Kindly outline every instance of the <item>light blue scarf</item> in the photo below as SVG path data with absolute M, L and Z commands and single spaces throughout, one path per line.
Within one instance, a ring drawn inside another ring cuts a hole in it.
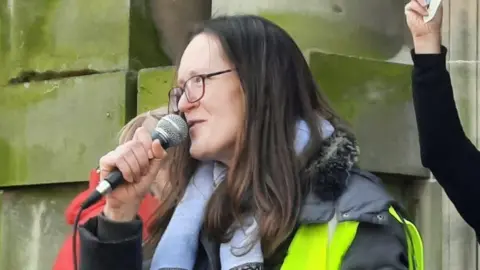
M 217 161 L 202 162 L 190 181 L 183 198 L 176 208 L 172 217 L 154 253 L 150 269 L 154 270 L 167 269 L 178 269 L 193 270 L 197 254 L 199 234 L 202 227 L 206 206 L 216 187 L 226 176 L 227 168 Z M 252 215 L 245 220 L 242 228 L 236 229 L 230 242 L 221 244 L 220 251 L 221 270 L 228 270 L 243 265 L 253 263 L 263 263 L 263 256 L 260 240 L 258 236 L 258 224 Z M 295 145 L 296 152 L 300 153 L 308 143 L 310 136 L 310 132 L 306 122 L 302 121 L 297 122 Z M 331 135 L 335 129 L 328 121 L 322 120 L 322 133 L 325 139 Z

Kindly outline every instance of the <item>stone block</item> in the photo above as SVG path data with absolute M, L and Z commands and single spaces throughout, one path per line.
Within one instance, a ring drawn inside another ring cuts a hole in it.
M 415 210 L 415 219 L 417 227 L 421 233 L 424 245 L 424 249 L 425 269 L 450 269 L 450 267 L 442 267 L 442 254 L 443 248 L 449 245 L 448 241 L 444 241 L 448 238 L 448 230 L 449 226 L 444 222 L 444 215 L 441 214 L 447 211 L 446 210 L 445 205 L 450 202 L 444 193 L 442 188 L 435 180 L 428 180 L 424 181 L 416 181 L 411 184 L 405 194 L 409 197 L 411 201 L 415 202 L 412 206 Z M 469 268 L 457 268 L 460 269 L 471 269 Z
M 160 43 L 163 50 L 170 58 L 178 61 L 187 42 L 187 39 L 194 25 L 199 22 L 209 19 L 211 14 L 212 5 L 211 0 L 150 0 L 153 20 L 160 39 Z
M 411 94 L 411 66 L 407 65 L 338 55 L 314 52 L 309 56 L 311 69 L 320 87 L 326 94 L 339 114 L 351 123 L 358 138 L 361 149 L 360 164 L 364 169 L 384 173 L 401 174 L 422 177 L 428 177 L 429 173 L 421 164 L 416 123 Z
M 303 51 L 319 51 L 347 55 L 383 59 L 388 59 L 394 57 L 403 50 L 403 45 L 410 42 L 405 37 L 405 22 L 403 8 L 404 2 L 392 0 L 367 0 L 359 1 L 329 0 L 305 0 L 297 3 L 289 0 L 233 0 L 229 1 L 219 0 L 212 0 L 212 15 L 237 14 L 257 14 L 273 21 L 289 32 Z
M 0 85 L 9 82 L 22 81 L 27 77 L 32 77 L 31 72 L 62 71 L 75 71 L 82 73 L 101 71 L 124 70 L 131 68 L 136 69 L 168 64 L 169 61 L 159 46 L 156 32 L 147 0 L 132 0 L 128 1 L 106 0 L 99 1 L 93 0 L 39 0 L 35 1 L 19 0 L 0 0 Z
M 163 68 L 159 68 L 145 69 L 140 71 L 138 77 L 138 86 L 137 109 L 137 113 L 143 112 L 163 106 L 166 106 L 168 103 L 168 93 L 174 84 L 175 68 L 173 67 L 167 67 Z
M 49 185 L 5 190 L 0 192 L 0 269 L 51 270 L 59 250 L 66 236 L 71 233 L 72 229 L 65 221 L 64 212 L 67 206 L 75 195 L 87 187 L 86 182 L 66 185 Z M 84 171 L 84 180 L 88 179 L 88 171 Z
M 83 181 L 89 170 L 97 166 L 99 158 L 117 144 L 116 139 L 117 133 L 124 124 L 126 111 L 125 104 L 128 96 L 135 98 L 135 94 L 125 87 L 130 79 L 126 72 L 117 72 L 58 80 L 22 84 L 0 88 L 0 186 L 32 185 L 37 184 Z
M 478 59 L 478 51 L 479 37 L 478 30 L 479 26 L 478 22 L 479 10 L 480 5 L 477 0 L 454 1 L 450 0 L 446 5 L 444 4 L 447 8 L 449 16 L 444 22 L 445 28 L 449 29 L 449 40 L 445 40 L 445 45 L 447 45 L 449 49 L 449 60 L 454 61 L 473 61 Z

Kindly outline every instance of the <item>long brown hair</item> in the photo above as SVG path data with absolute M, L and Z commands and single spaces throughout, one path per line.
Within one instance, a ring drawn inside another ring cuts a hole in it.
M 243 128 L 239 132 L 235 150 L 234 165 L 230 167 L 227 179 L 218 186 L 209 202 L 204 223 L 206 232 L 220 242 L 228 241 L 231 237 L 229 229 L 235 221 L 241 221 L 243 215 L 252 214 L 258 219 L 264 255 L 268 259 L 295 228 L 304 198 L 311 187 L 311 183 L 302 180 L 300 173 L 309 158 L 320 147 L 322 140 L 321 132 L 311 132 L 309 143 L 300 156 L 296 154 L 294 147 L 296 124 L 299 119 L 304 120 L 312 131 L 321 130 L 319 117 L 329 120 L 335 128 L 342 128 L 343 122 L 336 115 L 318 88 L 301 51 L 290 36 L 282 29 L 268 20 L 255 16 L 227 16 L 209 20 L 200 26 L 192 33 L 192 37 L 201 33 L 214 34 L 220 41 L 225 54 L 236 68 L 245 96 L 244 119 Z M 169 221 L 173 212 L 198 164 L 189 154 L 190 140 L 183 144 L 170 153 L 171 164 L 169 180 L 172 187 L 171 193 L 167 194 L 158 211 L 156 219 L 149 228 L 151 237 L 146 244 L 152 247 L 157 244 Z

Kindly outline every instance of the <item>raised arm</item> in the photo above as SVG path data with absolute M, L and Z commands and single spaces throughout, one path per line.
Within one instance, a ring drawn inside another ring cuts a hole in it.
M 471 206 L 480 203 L 480 178 L 476 172 L 476 168 L 480 167 L 480 153 L 471 141 L 467 138 L 462 127 L 455 104 L 450 76 L 446 68 L 446 57 L 447 49 L 441 45 L 441 34 L 442 8 L 439 9 L 435 17 L 428 23 L 422 22 L 426 11 L 422 0 L 412 0 L 406 7 L 407 22 L 411 30 L 414 42 L 414 48 L 411 53 L 414 64 L 412 79 L 413 97 L 419 135 L 422 161 L 423 165 L 430 169 L 462 216 L 476 231 L 478 236 L 480 229 L 480 216 Z

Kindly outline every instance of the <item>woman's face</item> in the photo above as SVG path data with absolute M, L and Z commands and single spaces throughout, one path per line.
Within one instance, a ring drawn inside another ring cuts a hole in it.
M 184 113 L 188 124 L 190 128 L 189 132 L 191 141 L 190 153 L 193 158 L 201 160 L 216 160 L 222 162 L 228 166 L 233 156 L 235 141 L 238 133 L 242 127 L 243 117 L 243 93 L 237 73 L 233 71 L 213 76 L 204 80 L 204 96 L 199 100 L 192 103 L 188 102 L 185 94 L 180 98 L 178 106 L 179 110 Z M 185 50 L 178 69 L 178 86 L 183 87 L 186 81 L 196 75 L 202 75 L 234 69 L 225 56 L 220 42 L 214 35 L 203 33 L 194 37 Z M 201 80 L 195 80 L 195 85 L 201 85 Z

